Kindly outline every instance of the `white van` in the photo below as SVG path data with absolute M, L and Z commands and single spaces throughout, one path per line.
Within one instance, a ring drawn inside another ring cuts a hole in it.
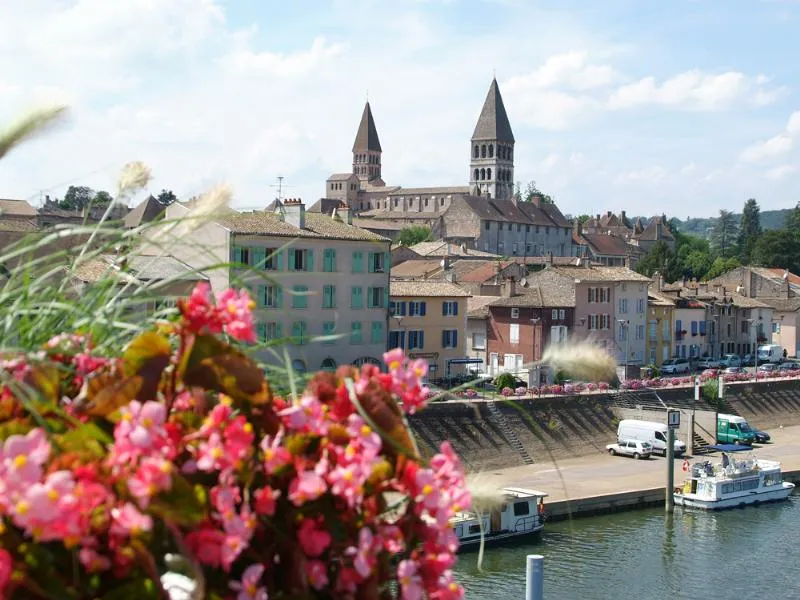
M 619 422 L 617 434 L 618 439 L 636 440 L 650 443 L 654 453 L 659 453 L 666 456 L 666 445 L 668 434 L 668 428 L 666 424 L 662 423 L 638 420 L 634 419 L 626 419 Z M 686 444 L 682 441 L 676 439 L 674 443 L 674 456 L 680 456 L 686 452 Z
M 762 345 L 758 347 L 757 353 L 758 363 L 772 363 L 777 364 L 783 362 L 783 350 L 782 346 L 775 344 L 769 345 Z

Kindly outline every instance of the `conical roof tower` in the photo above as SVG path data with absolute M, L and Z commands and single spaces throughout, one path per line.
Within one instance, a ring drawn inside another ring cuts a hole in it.
M 473 134 L 470 145 L 471 159 L 470 168 L 471 176 L 470 180 L 473 193 L 491 198 L 510 199 L 514 192 L 513 154 L 515 141 L 497 81 L 493 78 Z

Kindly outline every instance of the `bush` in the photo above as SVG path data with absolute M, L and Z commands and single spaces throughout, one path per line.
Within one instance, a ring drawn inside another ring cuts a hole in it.
M 496 389 L 502 389 L 507 387 L 512 389 L 516 387 L 517 378 L 513 374 L 509 373 L 503 373 L 495 378 L 494 383 Z
M 702 386 L 702 397 L 706 400 L 710 402 L 714 402 L 717 400 L 719 389 L 719 384 L 717 379 L 708 379 Z

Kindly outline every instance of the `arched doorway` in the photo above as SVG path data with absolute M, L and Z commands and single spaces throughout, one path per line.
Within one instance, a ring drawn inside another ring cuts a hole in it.
M 379 360 L 372 357 L 360 357 L 353 362 L 353 366 L 360 367 L 365 364 L 371 364 L 379 367 L 382 366 L 382 362 Z
M 321 369 L 325 371 L 335 371 L 337 367 L 336 361 L 333 358 L 329 357 L 322 361 L 321 365 Z

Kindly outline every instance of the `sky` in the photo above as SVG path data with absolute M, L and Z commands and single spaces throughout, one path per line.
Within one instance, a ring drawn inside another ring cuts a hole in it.
M 97 0 L 0 0 L 0 128 L 32 107 L 64 102 L 71 108 L 69 120 L 53 132 L 11 153 L 0 164 L 0 197 L 28 199 L 36 205 L 45 194 L 61 198 L 69 184 L 110 190 L 123 163 L 141 159 L 154 170 L 150 193 L 167 188 L 186 199 L 222 182 L 233 186 L 235 208 L 262 208 L 277 196 L 276 178 L 284 177 L 284 195 L 312 202 L 322 196 L 327 175 L 350 170 L 352 144 L 365 100 L 369 97 L 383 149 L 383 179 L 402 187 L 468 184 L 470 138 L 493 75 L 497 78 L 516 139 L 514 178 L 524 186 L 532 180 L 568 214 L 627 210 L 628 215 L 713 216 L 721 209 L 740 210 L 747 197 L 757 198 L 762 210 L 795 207 L 800 179 L 800 40 L 800 0 L 583 0 Z

